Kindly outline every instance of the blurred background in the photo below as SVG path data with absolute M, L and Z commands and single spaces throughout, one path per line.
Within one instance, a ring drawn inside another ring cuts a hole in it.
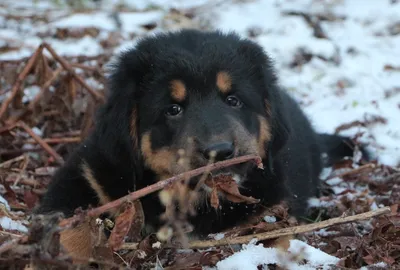
M 6 99 L 21 67 L 43 41 L 49 44 L 57 54 L 75 63 L 74 69 L 95 92 L 104 91 L 104 72 L 111 57 L 123 49 L 134 45 L 137 38 L 162 31 L 172 31 L 184 28 L 232 30 L 261 44 L 274 60 L 278 71 L 281 84 L 300 102 L 318 130 L 328 132 L 339 131 L 343 134 L 354 136 L 369 143 L 379 161 L 389 165 L 399 165 L 400 159 L 400 3 L 394 0 L 242 0 L 221 1 L 199 0 L 194 1 L 130 0 L 48 0 L 22 1 L 2 0 L 0 4 L 0 38 L 1 84 L 0 101 Z M 18 114 L 20 109 L 36 97 L 44 83 L 56 71 L 49 68 L 39 82 L 32 79 L 24 82 L 19 104 L 15 104 L 7 114 Z M 56 85 L 69 77 L 62 74 L 49 85 L 44 97 L 31 106 L 36 111 L 50 110 L 51 104 L 41 101 L 53 99 L 52 93 L 60 90 Z M 56 106 L 59 113 L 73 113 L 74 117 L 86 111 L 88 99 L 73 98 L 70 103 Z M 77 96 L 86 95 L 87 91 L 81 91 L 79 83 L 72 82 Z M 50 128 L 41 126 L 36 129 L 43 134 Z M 92 68 L 80 69 L 78 64 L 86 64 Z M 44 49 L 45 56 L 50 54 Z

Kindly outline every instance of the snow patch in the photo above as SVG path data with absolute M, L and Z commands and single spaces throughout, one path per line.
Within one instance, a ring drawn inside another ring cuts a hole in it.
M 251 270 L 257 270 L 259 265 L 276 264 L 280 265 L 289 270 L 296 269 L 304 270 L 313 269 L 317 267 L 326 267 L 332 264 L 336 264 L 339 260 L 339 259 L 325 253 L 320 250 L 310 246 L 302 241 L 296 240 L 291 240 L 288 252 L 283 252 L 276 248 L 264 248 L 261 244 L 257 245 L 243 245 L 242 250 L 223 260 L 217 263 L 216 268 L 218 270 L 238 270 L 242 269 Z M 302 264 L 289 260 L 290 254 L 295 255 L 301 254 L 301 258 L 307 260 L 307 264 Z
M 19 231 L 27 234 L 28 230 L 24 225 L 23 226 L 20 222 L 12 220 L 11 218 L 5 216 L 0 218 L 0 225 L 4 230 L 8 230 Z

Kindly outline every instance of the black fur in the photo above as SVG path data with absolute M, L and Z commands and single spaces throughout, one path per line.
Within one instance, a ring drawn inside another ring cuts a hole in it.
M 121 54 L 116 63 L 110 78 L 109 95 L 106 103 L 100 110 L 94 131 L 56 174 L 36 213 L 42 213 L 59 210 L 70 216 L 77 207 L 95 206 L 98 202 L 95 194 L 83 177 L 79 167 L 84 159 L 94 173 L 96 179 L 112 200 L 156 182 L 158 174 L 145 165 L 140 146 L 141 135 L 150 130 L 153 149 L 184 145 L 183 138 L 194 137 L 199 151 L 210 145 L 212 135 L 216 135 L 223 140 L 233 140 L 237 128 L 228 117 L 234 118 L 251 136 L 257 137 L 260 127 L 257 116 L 264 116 L 270 127 L 272 138 L 265 146 L 267 155 L 263 160 L 265 171 L 253 168 L 246 171 L 247 180 L 242 183 L 241 193 L 262 199 L 262 204 L 269 206 L 286 199 L 290 202 L 292 215 L 299 216 L 305 213 L 308 197 L 318 196 L 319 175 L 323 166 L 321 156 L 322 151 L 329 153 L 329 164 L 347 155 L 352 155 L 351 146 L 342 142 L 349 139 L 331 135 L 319 135 L 314 132 L 309 122 L 295 101 L 279 88 L 271 62 L 260 46 L 250 41 L 241 39 L 233 33 L 225 34 L 218 32 L 200 32 L 192 30 L 184 30 L 179 32 L 162 34 L 141 40 L 136 47 Z M 202 204 L 197 210 L 199 214 L 191 219 L 197 234 L 203 235 L 219 231 L 243 221 L 256 210 L 257 205 L 239 204 L 223 201 L 220 212 Z M 166 106 L 172 103 L 167 83 L 175 78 L 185 82 L 188 97 L 181 105 L 184 110 L 182 115 L 173 119 L 166 117 L 164 113 Z M 222 70 L 228 72 L 232 79 L 232 89 L 244 104 L 240 109 L 227 106 L 222 95 L 215 86 L 215 75 Z M 160 225 L 159 217 L 163 210 L 156 193 L 142 199 L 146 222 L 156 227 Z M 137 147 L 130 133 L 133 108 L 137 108 Z M 193 161 L 192 166 L 205 165 L 205 160 L 199 157 Z M 243 141 L 238 147 L 244 148 Z M 249 153 L 243 150 L 240 154 Z

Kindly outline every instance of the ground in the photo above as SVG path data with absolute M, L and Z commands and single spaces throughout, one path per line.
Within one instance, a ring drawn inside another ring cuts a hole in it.
M 31 259 L 37 263 L 46 262 L 60 266 L 69 264 L 68 259 L 49 250 L 49 244 L 43 246 L 43 239 L 33 246 L 32 230 L 41 224 L 37 221 L 32 225 L 29 212 L 43 193 L 53 172 L 91 129 L 93 111 L 101 101 L 108 63 L 116 53 L 135 44 L 136 38 L 154 33 L 186 27 L 205 29 L 233 30 L 260 43 L 274 60 L 281 84 L 298 100 L 318 131 L 347 135 L 366 144 L 375 161 L 365 164 L 361 163 L 357 151 L 352 159 L 325 169 L 323 175 L 325 190 L 323 198 L 309 200 L 314 213 L 309 221 L 314 223 L 331 218 L 358 214 L 390 206 L 393 214 L 355 222 L 326 227 L 297 235 L 297 239 L 284 241 L 280 248 L 268 241 L 246 243 L 242 246 L 218 247 L 202 250 L 176 250 L 159 248 L 157 242 L 143 250 L 126 251 L 111 257 L 115 264 L 129 268 L 139 266 L 160 269 L 258 269 L 278 266 L 290 269 L 395 269 L 400 266 L 400 220 L 397 206 L 400 200 L 400 9 L 400 2 L 395 0 L 294 0 L 164 1 L 160 0 L 88 1 L 3 0 L 0 4 L 0 221 L 0 259 L 5 266 L 17 262 L 22 265 Z M 295 225 L 286 217 L 284 209 L 278 208 L 253 227 L 213 236 L 217 239 L 267 231 Z M 30 235 L 29 241 L 17 242 L 26 235 Z M 36 62 L 28 61 L 36 51 Z M 47 256 L 34 254 L 39 249 Z M 47 42 L 41 53 L 41 42 Z M 301 256 L 296 253 L 305 247 Z

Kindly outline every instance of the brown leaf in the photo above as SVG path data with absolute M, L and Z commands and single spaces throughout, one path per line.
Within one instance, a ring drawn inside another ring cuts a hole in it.
M 3 185 L 6 191 L 4 195 L 3 195 L 6 200 L 7 200 L 9 204 L 18 202 L 17 201 L 17 197 L 15 193 L 11 188 L 9 184 L 5 181 L 3 181 Z
M 124 206 L 124 211 L 116 218 L 115 225 L 111 233 L 108 243 L 111 249 L 115 251 L 116 250 L 121 246 L 123 242 L 125 237 L 128 233 L 132 224 L 133 219 L 136 213 L 135 208 L 133 203 L 126 203 Z
M 202 254 L 199 260 L 200 265 L 203 266 L 214 266 L 223 258 L 223 254 L 222 256 L 221 251 L 217 251 L 216 250 L 212 251 L 207 251 Z
M 361 243 L 361 239 L 357 237 L 343 236 L 339 236 L 341 237 L 335 237 L 332 241 L 339 243 L 340 249 L 344 249 L 349 248 L 352 250 L 356 250 L 360 245 Z
M 211 193 L 211 197 L 210 202 L 211 200 L 211 206 L 216 209 L 220 208 L 219 207 L 219 204 L 218 191 L 216 187 L 214 186 Z
M 387 71 L 400 71 L 400 67 L 391 65 L 390 64 L 386 64 L 385 66 L 384 64 L 384 70 Z
M 35 206 L 39 199 L 38 195 L 32 192 L 32 190 L 26 190 L 24 193 L 23 197 L 25 204 L 29 207 L 27 208 L 31 209 Z
M 128 236 L 128 241 L 131 242 L 139 242 L 142 238 L 140 234 L 145 222 L 145 218 L 142 206 L 140 200 L 137 200 L 133 202 L 135 211 L 136 211 L 132 222 L 131 227 L 127 236 Z
M 216 187 L 217 185 L 218 189 L 224 192 L 226 196 L 226 198 L 232 202 L 240 203 L 241 202 L 253 203 L 257 203 L 261 200 L 256 199 L 252 197 L 248 197 L 241 194 L 240 193 L 237 183 L 230 177 L 228 176 L 229 177 L 222 176 L 224 179 L 221 181 L 217 181 L 216 183 Z
M 375 262 L 375 261 L 372 255 L 366 255 L 368 256 L 364 256 L 363 258 L 365 262 L 369 265 L 374 264 Z

